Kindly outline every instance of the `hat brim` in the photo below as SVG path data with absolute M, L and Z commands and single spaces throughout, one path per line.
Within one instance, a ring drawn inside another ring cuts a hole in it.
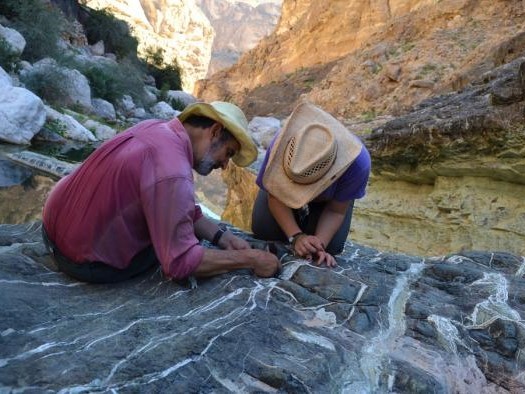
M 357 157 L 361 151 L 362 147 L 360 140 L 338 121 L 328 113 L 308 102 L 301 102 L 294 110 L 273 145 L 263 178 L 263 185 L 268 192 L 287 206 L 294 209 L 300 208 L 311 201 L 337 180 Z M 283 163 L 286 147 L 292 137 L 298 134 L 305 124 L 319 123 L 324 125 L 333 132 L 338 146 L 336 159 L 325 175 L 315 182 L 308 184 L 302 184 L 292 181 L 285 172 Z
M 237 166 L 246 167 L 253 163 L 257 158 L 258 153 L 256 144 L 248 133 L 248 124 L 246 119 L 236 119 L 227 113 L 228 109 L 224 104 L 229 103 L 216 102 L 212 103 L 195 103 L 188 106 L 177 116 L 182 123 L 190 116 L 203 116 L 214 120 L 222 124 L 233 136 L 240 143 L 240 148 L 232 158 L 232 160 Z M 246 123 L 246 124 L 241 126 L 239 123 Z M 241 111 L 242 117 L 244 116 Z

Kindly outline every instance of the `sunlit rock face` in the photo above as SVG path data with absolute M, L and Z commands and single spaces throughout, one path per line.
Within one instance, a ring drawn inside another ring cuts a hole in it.
M 210 21 L 215 33 L 215 38 L 213 43 L 211 59 L 208 70 L 208 76 L 235 63 L 241 54 L 252 48 L 265 36 L 272 32 L 279 19 L 281 0 L 267 1 L 269 0 L 245 1 L 221 0 L 196 0 L 197 5 L 201 8 Z
M 356 201 L 353 217 L 350 239 L 383 250 L 398 251 L 419 255 L 436 255 L 463 250 L 503 250 L 525 255 L 525 113 L 525 58 L 520 58 L 483 75 L 484 79 L 458 93 L 439 96 L 424 102 L 407 115 L 392 119 L 360 136 L 372 155 L 372 174 L 365 198 Z M 223 217 L 247 231 L 251 228 L 251 209 L 257 189 L 255 175 L 259 168 L 257 164 L 247 170 L 230 168 L 225 176 L 230 184 L 230 198 L 232 202 L 227 204 Z
M 280 19 L 277 28 L 255 48 L 243 55 L 237 64 L 229 69 L 220 71 L 205 81 L 199 81 L 195 94 L 207 100 L 230 98 L 242 106 L 249 116 L 287 116 L 302 95 L 338 116 L 345 118 L 391 114 L 398 115 L 411 106 L 431 96 L 463 87 L 490 69 L 515 58 L 524 50 L 523 24 L 525 9 L 521 0 L 501 1 L 483 0 L 475 2 L 468 0 L 402 0 L 369 2 L 357 0 L 312 1 L 308 0 L 284 0 Z
M 174 390 L 188 392 L 331 392 L 516 393 L 524 391 L 525 310 L 524 259 L 510 254 L 469 252 L 429 261 L 408 255 L 381 253 L 371 248 L 348 244 L 335 269 L 315 266 L 287 255 L 279 277 L 259 280 L 248 271 L 240 271 L 197 282 L 197 288 L 167 280 L 156 270 L 129 281 L 110 285 L 92 285 L 79 283 L 56 271 L 40 240 L 39 222 L 22 226 L 0 225 L 0 299 L 3 306 L 0 312 L 0 377 L 2 391 L 61 392 L 169 392 Z
M 183 71 L 182 78 L 184 90 L 192 92 L 195 81 L 202 78 L 206 75 L 211 55 L 211 49 L 214 36 L 214 32 L 207 18 L 193 0 L 186 1 L 162 0 L 131 0 L 127 1 L 115 0 L 89 0 L 85 3 L 92 8 L 101 9 L 106 8 L 119 18 L 126 21 L 132 28 L 133 33 L 139 40 L 139 52 L 144 54 L 147 48 L 160 48 L 164 50 L 164 59 L 166 63 L 170 63 L 175 58 Z

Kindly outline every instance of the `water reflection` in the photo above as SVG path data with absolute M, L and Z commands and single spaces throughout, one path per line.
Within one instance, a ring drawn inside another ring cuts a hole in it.
M 41 218 L 41 212 L 43 204 L 49 192 L 56 182 L 51 178 L 36 174 L 29 169 L 20 165 L 14 163 L 4 158 L 0 154 L 0 223 L 9 224 L 18 224 L 36 220 Z

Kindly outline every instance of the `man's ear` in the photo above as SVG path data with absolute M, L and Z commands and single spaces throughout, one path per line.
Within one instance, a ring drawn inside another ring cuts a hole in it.
M 221 134 L 223 127 L 221 123 L 215 122 L 211 127 L 211 135 L 212 139 L 217 138 L 219 138 Z

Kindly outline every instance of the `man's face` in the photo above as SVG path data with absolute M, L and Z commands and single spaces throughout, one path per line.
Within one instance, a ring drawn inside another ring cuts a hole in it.
M 219 134 L 211 140 L 210 147 L 200 160 L 198 160 L 194 166 L 196 172 L 201 175 L 208 175 L 212 170 L 220 168 L 225 169 L 227 166 L 229 161 L 240 148 L 240 144 L 233 138 L 229 138 L 225 140 L 221 139 Z

